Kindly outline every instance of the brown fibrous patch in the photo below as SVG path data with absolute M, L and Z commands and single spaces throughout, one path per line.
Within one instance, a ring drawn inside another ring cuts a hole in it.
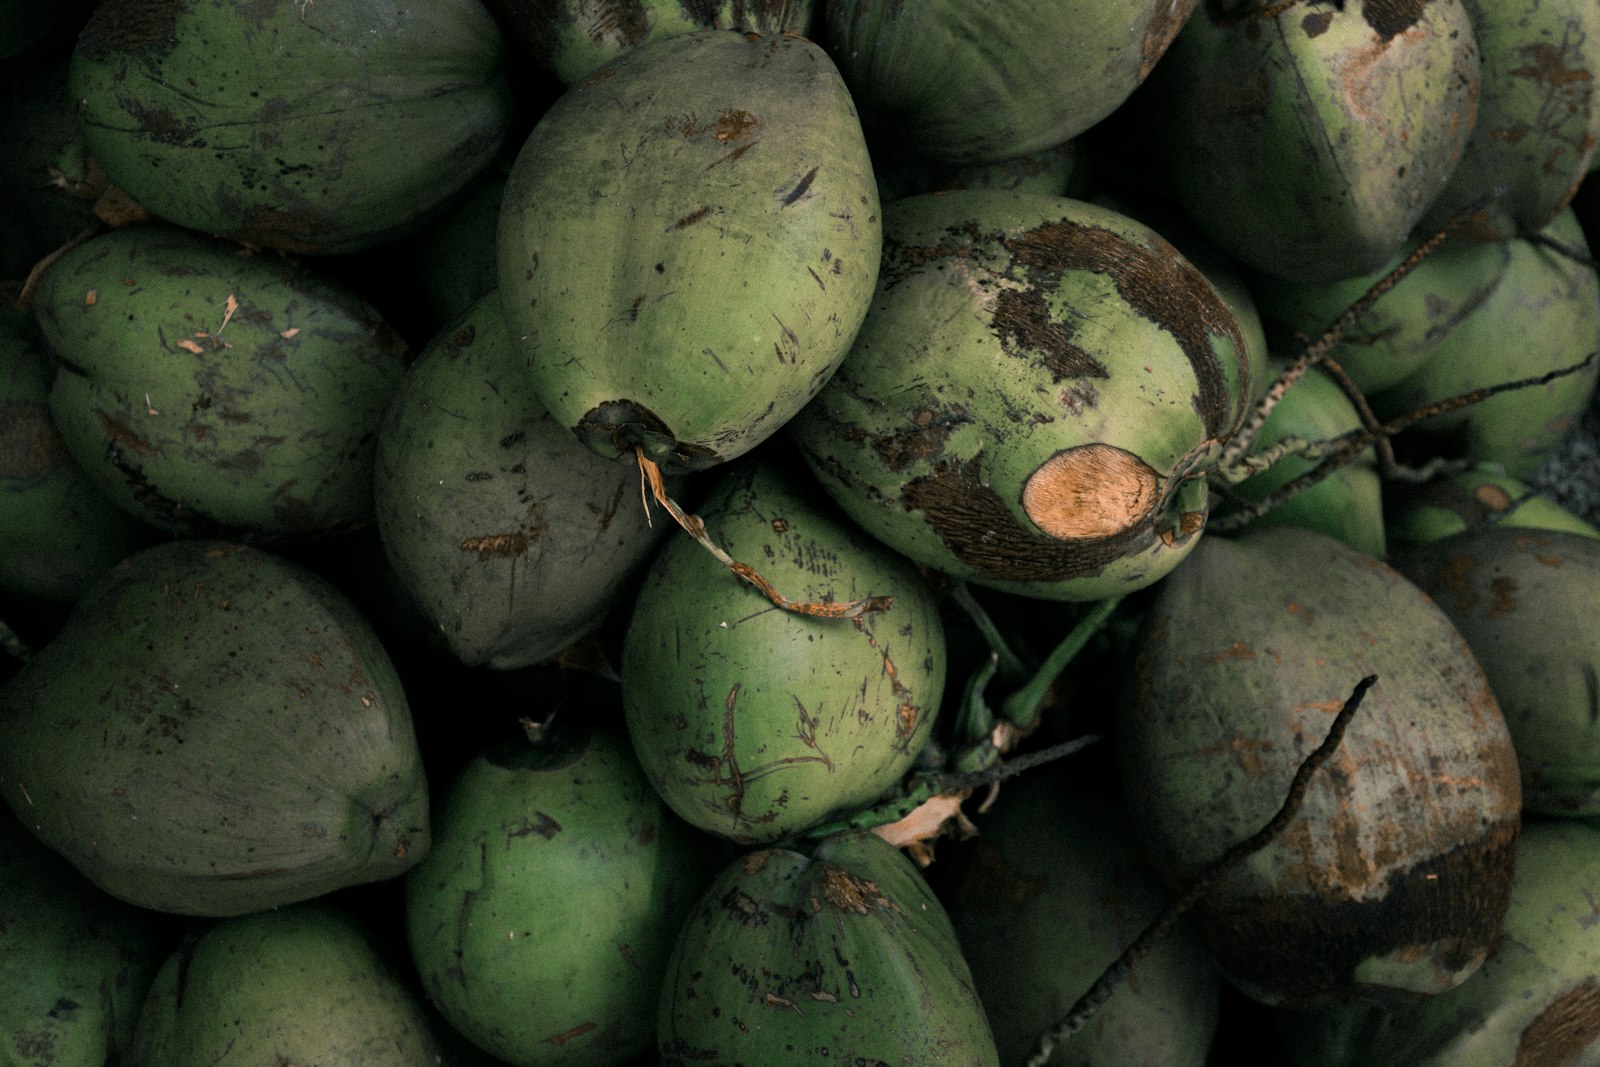
M 0 402 L 0 478 L 23 480 L 47 476 L 67 463 L 68 459 L 64 444 L 45 406 L 21 401 Z
M 78 45 L 91 59 L 103 61 L 109 53 L 122 52 L 142 58 L 160 58 L 176 44 L 176 22 L 180 5 L 179 0 L 115 0 L 98 5 L 81 32 Z
M 1022 493 L 1023 509 L 1038 527 L 1052 537 L 1063 539 L 1107 538 L 1146 521 L 1159 498 L 1161 480 L 1156 471 L 1135 454 L 1106 443 L 1094 443 L 1057 452 L 1037 468 L 1025 482 Z
M 1223 337 L 1242 358 L 1245 348 L 1242 330 L 1236 317 L 1205 276 L 1164 239 L 1152 234 L 1149 246 L 1101 227 L 1061 219 L 1049 221 L 1003 241 L 1035 285 L 1048 284 L 1070 270 L 1108 275 L 1122 300 L 1137 314 L 1171 334 L 1192 367 L 1196 383 L 1195 407 L 1209 435 L 1220 436 L 1227 431 L 1233 412 L 1245 406 L 1242 394 L 1235 403 L 1225 394 L 1225 377 L 1212 343 Z M 1247 386 L 1240 374 L 1241 390 Z
M 876 910 L 887 909 L 898 912 L 899 908 L 893 901 L 884 896 L 875 882 L 860 878 L 841 868 L 827 864 L 821 864 L 821 893 L 830 905 L 840 911 L 863 916 Z
M 1491 823 L 1479 838 L 1417 862 L 1390 877 L 1381 896 L 1356 900 L 1330 886 L 1319 892 L 1292 892 L 1266 897 L 1231 897 L 1216 891 L 1194 911 L 1197 927 L 1225 970 L 1275 992 L 1286 1006 L 1308 1007 L 1357 994 L 1383 998 L 1386 989 L 1361 988 L 1354 974 L 1362 962 L 1415 951 L 1418 961 L 1429 960 L 1440 974 L 1462 973 L 1487 956 L 1496 945 L 1510 900 L 1515 847 L 1521 825 L 1515 816 Z
M 1600 986 L 1592 976 L 1553 999 L 1522 1032 L 1511 1067 L 1577 1067 L 1600 1039 Z

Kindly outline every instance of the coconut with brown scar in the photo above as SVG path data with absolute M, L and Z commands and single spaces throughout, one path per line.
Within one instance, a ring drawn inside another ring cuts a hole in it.
M 1252 354 L 1260 336 L 1200 270 L 1153 230 L 1115 211 L 1068 198 L 987 189 L 916 196 L 888 205 L 877 293 L 852 349 L 834 378 L 789 425 L 792 436 L 830 494 L 867 532 L 922 565 L 988 586 L 1047 599 L 1089 601 L 1130 592 L 1162 577 L 1189 552 L 1204 525 L 1208 506 L 1204 475 L 1249 405 Z

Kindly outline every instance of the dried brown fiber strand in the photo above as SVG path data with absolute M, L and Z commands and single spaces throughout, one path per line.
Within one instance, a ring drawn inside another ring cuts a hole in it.
M 655 501 L 672 516 L 679 526 L 731 571 L 755 587 L 775 605 L 783 610 L 814 617 L 836 619 L 855 619 L 872 612 L 888 610 L 892 605 L 892 595 L 874 596 L 844 602 L 796 601 L 785 597 L 762 575 L 748 564 L 735 560 L 710 538 L 704 523 L 699 517 L 685 511 L 669 495 L 659 465 L 645 455 L 643 449 L 636 447 L 635 453 L 638 464 Z
M 1310 785 L 1311 778 L 1338 748 L 1349 723 L 1368 690 L 1377 682 L 1377 675 L 1368 675 L 1359 681 L 1333 721 L 1323 741 L 1299 766 L 1289 785 L 1284 802 L 1276 814 L 1252 836 L 1234 845 L 1198 875 L 1187 891 L 1141 933 L 1060 1020 L 1041 1034 L 1026 1063 L 1028 1067 L 1044 1067 L 1060 1043 L 1082 1028 L 1127 977 L 1135 965 L 1169 935 L 1180 919 L 1204 897 L 1214 883 L 1244 860 L 1276 839 L 1296 816 Z

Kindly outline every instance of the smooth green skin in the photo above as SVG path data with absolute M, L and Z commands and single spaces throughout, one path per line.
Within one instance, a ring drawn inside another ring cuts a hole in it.
M 1473 236 L 1506 238 L 1541 231 L 1568 205 L 1591 166 L 1600 137 L 1600 104 L 1594 93 L 1594 80 L 1600 73 L 1600 5 L 1544 3 L 1539 0 L 1464 0 L 1481 57 L 1478 118 L 1455 172 L 1423 222 L 1423 229 L 1437 228 L 1455 212 L 1490 196 L 1494 200 L 1472 219 Z
M 850 356 L 823 391 L 790 425 L 790 432 L 829 494 L 870 534 L 919 564 L 998 589 L 1054 600 L 1096 600 L 1136 590 L 1169 572 L 1193 547 L 1207 507 L 1202 463 L 1182 486 L 1170 485 L 1175 466 L 1232 435 L 1250 394 L 1246 333 L 1235 313 L 1205 276 L 1152 229 L 1112 210 L 1070 199 L 986 189 L 912 197 L 889 204 L 878 294 Z M 1023 506 L 1028 478 L 1059 454 L 1102 442 L 1130 453 L 1148 466 L 1167 498 L 1149 514 L 1130 515 L 1120 486 L 1084 479 L 1078 488 L 1082 506 L 1108 533 L 1059 538 L 1038 527 Z M 1179 335 L 1193 331 L 1187 353 Z
M 1136 855 L 1126 816 L 1116 800 L 1066 793 L 1059 777 L 1042 772 L 1005 784 L 996 803 L 977 819 L 980 832 L 971 862 L 949 898 L 948 911 L 992 1027 L 1002 1064 L 1022 1064 L 1042 1032 L 1063 1018 L 1132 940 L 1169 905 L 1156 877 Z M 1136 980 L 1120 986 L 1084 1029 L 1061 1044 L 1049 1062 L 1054 1067 L 1120 1067 L 1161 1064 L 1165 1067 L 1204 1067 L 1221 1007 L 1219 976 L 1192 931 L 1182 927 L 1136 966 Z
M 0 692 L 0 793 L 28 828 L 110 894 L 154 911 L 221 917 L 269 908 L 401 874 L 421 860 L 428 847 L 427 791 L 404 691 L 370 624 L 332 587 L 298 566 L 245 546 L 197 540 L 169 542 L 124 559 L 78 602 L 64 627 Z
M 1079 135 L 1119 107 L 1146 78 L 1196 6 L 1196 0 L 994 0 L 979 5 L 966 0 L 924 0 L 918 3 L 881 3 L 874 0 L 841 0 L 826 5 L 826 40 L 870 126 L 904 137 L 916 150 L 931 157 L 970 162 L 991 162 L 1035 152 Z
M 1513 239 L 1505 277 L 1490 295 L 1433 348 L 1426 362 L 1408 378 L 1370 398 L 1375 412 L 1386 419 L 1462 393 L 1571 366 L 1600 349 L 1600 277 L 1595 268 L 1521 238 Z M 1450 433 L 1466 455 L 1479 462 L 1496 463 L 1514 478 L 1530 477 L 1583 416 L 1600 380 L 1600 360 L 1585 369 L 1547 383 L 1495 396 L 1475 405 L 1425 420 L 1418 431 Z M 1575 215 L 1569 208 L 1541 234 L 1586 255 L 1589 248 Z
M 1570 821 L 1529 821 L 1517 848 L 1516 875 L 1500 945 L 1479 972 L 1455 989 L 1420 1004 L 1399 1007 L 1387 1013 L 1363 1005 L 1334 1006 L 1311 1013 L 1284 1013 L 1279 1023 L 1296 1067 L 1334 1067 L 1356 1063 L 1377 1067 L 1520 1067 L 1535 1064 L 1587 1064 L 1595 1061 L 1600 1042 L 1594 1006 L 1600 969 L 1600 928 L 1593 920 L 1596 895 L 1600 895 L 1600 828 Z
M 806 33 L 811 24 L 817 0 L 724 0 L 712 4 L 682 0 L 493 0 L 491 6 L 504 8 L 526 37 L 535 57 L 566 86 L 581 80 L 605 63 L 626 52 L 666 38 L 704 30 L 731 30 L 763 34 Z
M 1339 7 L 1291 5 L 1269 20 L 1250 15 L 1219 23 L 1212 5 L 1201 5 L 1151 77 L 1145 97 L 1171 189 L 1197 226 L 1244 264 L 1304 283 L 1338 280 L 1373 271 L 1402 250 L 1412 230 L 1454 171 L 1475 122 L 1479 58 L 1461 0 L 1436 0 L 1416 5 L 1349 0 Z
M 1256 528 L 1236 537 L 1210 537 L 1158 587 L 1137 641 L 1138 654 L 1113 726 L 1123 790 L 1143 853 L 1173 892 L 1184 890 L 1203 867 L 1264 826 L 1282 805 L 1290 781 L 1363 676 L 1377 674 L 1334 756 L 1312 780 L 1299 814 L 1281 836 L 1224 876 L 1191 918 L 1232 982 L 1259 1002 L 1293 1004 L 1353 994 L 1389 1001 L 1443 992 L 1473 972 L 1489 952 L 1505 909 L 1522 798 L 1517 762 L 1505 720 L 1467 644 L 1437 605 L 1392 569 L 1322 534 L 1288 526 Z
M 1431 595 L 1462 633 L 1483 668 L 1505 716 L 1521 766 L 1526 809 L 1558 815 L 1600 815 L 1600 724 L 1595 721 L 1600 655 L 1591 619 L 1600 593 L 1600 540 L 1583 535 L 1500 526 L 1467 532 L 1396 553 L 1393 564 Z
M 65 861 L 32 838 L 7 812 L 0 816 L 0 943 L 0 1061 L 11 1067 L 103 1067 L 130 1046 L 141 1002 L 171 944 L 159 916 L 137 910 L 97 890 Z
M 389 0 L 241 5 L 228 0 L 112 0 L 99 6 L 77 42 L 69 78 L 88 149 L 118 185 L 153 213 L 178 225 L 288 252 L 322 254 L 372 249 L 412 231 L 490 163 L 509 130 L 511 103 L 500 73 L 503 48 L 498 26 L 479 0 L 442 0 L 418 5 Z
M 1387 552 L 1381 479 L 1371 450 L 1317 484 L 1300 492 L 1253 521 L 1251 525 L 1293 525 L 1320 531 L 1368 555 L 1383 559 Z M 1263 426 L 1255 450 L 1259 452 L 1287 437 L 1319 442 L 1363 427 L 1355 406 L 1333 378 L 1315 366 L 1286 392 Z M 1260 501 L 1316 465 L 1313 460 L 1290 456 L 1233 487 L 1238 493 L 1252 501 Z M 1274 371 L 1283 369 L 1281 360 Z
M 64 604 L 78 598 L 100 574 L 148 541 L 148 529 L 123 511 L 97 488 L 69 453 L 49 414 L 48 399 L 52 370 L 42 348 L 8 310 L 0 309 L 0 587 Z
M 479 753 L 439 797 L 431 855 L 406 878 L 406 930 L 411 952 L 430 999 L 456 1029 L 500 1060 L 521 1067 L 608 1067 L 655 1047 L 654 1015 L 642 1007 L 659 1001 L 665 965 L 683 921 L 709 879 L 702 842 L 667 810 L 641 770 L 621 731 L 586 730 L 570 742 L 537 746 L 516 740 Z
M 535 388 L 552 414 L 605 456 L 631 452 L 637 444 L 668 470 L 700 469 L 736 457 L 772 434 L 815 394 L 845 355 L 870 302 L 882 245 L 876 184 L 858 119 L 843 82 L 825 52 L 804 38 L 704 31 L 666 39 L 627 53 L 559 98 L 528 137 L 509 175 L 498 234 L 500 290 L 508 324 L 526 354 Z
M 855 833 L 828 837 L 809 855 L 782 849 L 755 851 L 722 870 L 686 922 L 669 963 L 659 1011 L 658 1037 L 661 1067 L 711 1063 L 769 1064 L 813 1062 L 980 1067 L 999 1064 L 990 1030 L 947 915 L 919 872 L 898 850 L 871 834 Z
M 1364 392 L 1377 392 L 1394 385 L 1419 369 L 1505 280 L 1512 249 L 1507 243 L 1452 239 L 1446 241 L 1356 319 L 1329 353 Z M 1249 284 L 1278 350 L 1292 353 L 1317 338 L 1405 258 L 1399 254 L 1376 270 L 1336 282 L 1308 284 L 1259 274 Z
M 68 251 L 44 276 L 33 306 L 48 345 L 60 364 L 50 398 L 51 412 L 69 451 L 103 492 L 130 513 L 156 528 L 180 534 L 271 539 L 336 531 L 370 520 L 376 431 L 405 371 L 405 344 L 359 298 L 276 255 L 243 255 L 237 246 L 166 226 L 114 230 Z M 224 327 L 229 296 L 239 305 Z
M 1399 546 L 1437 541 L 1481 524 L 1490 523 L 1527 530 L 1552 530 L 1600 539 L 1600 530 L 1530 485 L 1510 477 L 1493 465 L 1485 464 L 1426 484 L 1400 499 L 1399 505 L 1390 507 L 1386 524 L 1389 543 Z
M 541 408 L 504 324 L 498 294 L 491 292 L 433 339 L 408 371 L 379 431 L 375 477 L 376 515 L 386 554 L 412 598 L 463 663 L 508 670 L 542 661 L 591 631 L 622 598 L 629 577 L 643 566 L 672 527 L 669 521 L 652 524 L 640 498 L 639 474 L 631 466 L 597 456 Z
M 753 566 L 786 597 L 803 602 L 844 602 L 870 596 L 892 596 L 892 606 L 854 620 L 808 617 L 778 608 L 686 536 L 669 540 L 642 581 L 622 649 L 622 691 L 628 731 L 645 772 L 672 809 L 692 825 L 742 843 L 770 842 L 866 807 L 909 772 L 932 729 L 942 696 L 946 666 L 944 634 L 932 588 L 911 565 L 857 531 L 808 485 L 803 466 L 790 473 L 758 455 L 723 474 L 698 512 L 712 536 L 733 558 Z
M 229 1063 L 315 1067 L 433 1067 L 441 1060 L 424 1005 L 354 919 L 324 903 L 309 903 L 220 921 L 167 958 L 144 1002 L 128 1067 L 185 1067 Z

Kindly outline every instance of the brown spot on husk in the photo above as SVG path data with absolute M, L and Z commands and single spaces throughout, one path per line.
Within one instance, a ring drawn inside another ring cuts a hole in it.
M 512 532 L 471 537 L 462 541 L 460 547 L 461 551 L 477 553 L 480 559 L 499 558 L 517 558 L 527 553 L 531 543 L 528 531 L 518 530 Z
M 1586 1061 L 1584 1057 L 1600 1040 L 1600 986 L 1593 977 L 1588 977 L 1583 982 L 1554 999 L 1522 1032 L 1511 1067 L 1576 1067 Z
M 131 0 L 127 2 L 111 1 L 97 6 L 79 36 L 78 46 L 94 61 L 104 61 L 111 52 L 123 52 L 139 58 L 158 59 L 176 45 L 176 20 L 180 5 L 178 0 Z
M 1363 17 L 1380 39 L 1386 42 L 1409 29 L 1423 18 L 1428 0 L 1365 0 L 1362 9 Z
M 1381 1001 L 1407 998 L 1408 994 L 1358 983 L 1355 970 L 1365 961 L 1413 954 L 1420 960 L 1430 960 L 1437 976 L 1462 972 L 1484 958 L 1496 945 L 1509 902 L 1519 821 L 1514 817 L 1492 824 L 1481 837 L 1391 875 L 1382 898 L 1358 901 L 1333 890 L 1268 897 L 1218 899 L 1216 892 L 1196 908 L 1192 918 L 1222 968 L 1254 988 L 1270 990 L 1284 1006 L 1307 1008 L 1360 995 Z
M 923 407 L 911 413 L 911 428 L 887 434 L 863 435 L 859 429 L 844 429 L 847 439 L 864 437 L 890 471 L 900 472 L 915 464 L 935 461 L 942 455 L 949 436 L 956 428 L 973 420 L 960 405 L 942 408 Z
M 1303 31 L 1308 38 L 1315 38 L 1326 32 L 1331 24 L 1334 14 L 1331 10 L 1309 13 L 1303 17 L 1301 25 Z
M 259 245 L 288 253 L 316 255 L 327 251 L 331 235 L 338 232 L 338 221 L 322 212 L 300 205 L 292 205 L 281 208 L 258 208 L 245 213 L 235 239 L 248 244 Z
M 1086 271 L 1109 276 L 1119 295 L 1133 311 L 1172 335 L 1192 367 L 1196 382 L 1195 408 L 1209 436 L 1222 436 L 1229 428 L 1232 411 L 1245 409 L 1244 381 L 1236 404 L 1224 393 L 1225 377 L 1211 341 L 1218 336 L 1225 338 L 1242 357 L 1246 347 L 1238 320 L 1204 275 L 1166 241 L 1155 234 L 1149 247 L 1106 229 L 1064 219 L 1048 221 L 1002 242 L 1026 269 L 1035 287 L 1049 290 L 1066 271 Z
M 821 892 L 825 900 L 837 910 L 851 914 L 866 915 L 875 910 L 886 909 L 898 912 L 899 908 L 893 901 L 884 896 L 875 882 L 860 878 L 841 868 L 821 863 Z
M 1023 509 L 1041 530 L 1053 537 L 1063 539 L 1104 538 L 1134 526 L 1145 520 L 1158 499 L 1161 479 L 1155 470 L 1133 453 L 1109 444 L 1095 443 L 1056 452 L 1029 476 L 1022 490 Z
M 1007 355 L 1025 358 L 1036 355 L 1058 383 L 1065 378 L 1110 378 L 1106 367 L 1091 355 L 1073 343 L 1074 328 L 1070 322 L 1059 321 L 1054 318 L 1044 297 L 1037 289 L 1004 289 L 996 296 L 993 312 L 994 329 Z
M 96 416 L 102 432 L 118 445 L 147 457 L 157 457 L 161 455 L 160 451 L 145 438 L 141 436 L 120 419 L 97 409 Z
M 40 404 L 18 401 L 0 402 L 0 478 L 22 480 L 41 478 L 49 475 L 69 462 L 65 446 L 45 406 Z

